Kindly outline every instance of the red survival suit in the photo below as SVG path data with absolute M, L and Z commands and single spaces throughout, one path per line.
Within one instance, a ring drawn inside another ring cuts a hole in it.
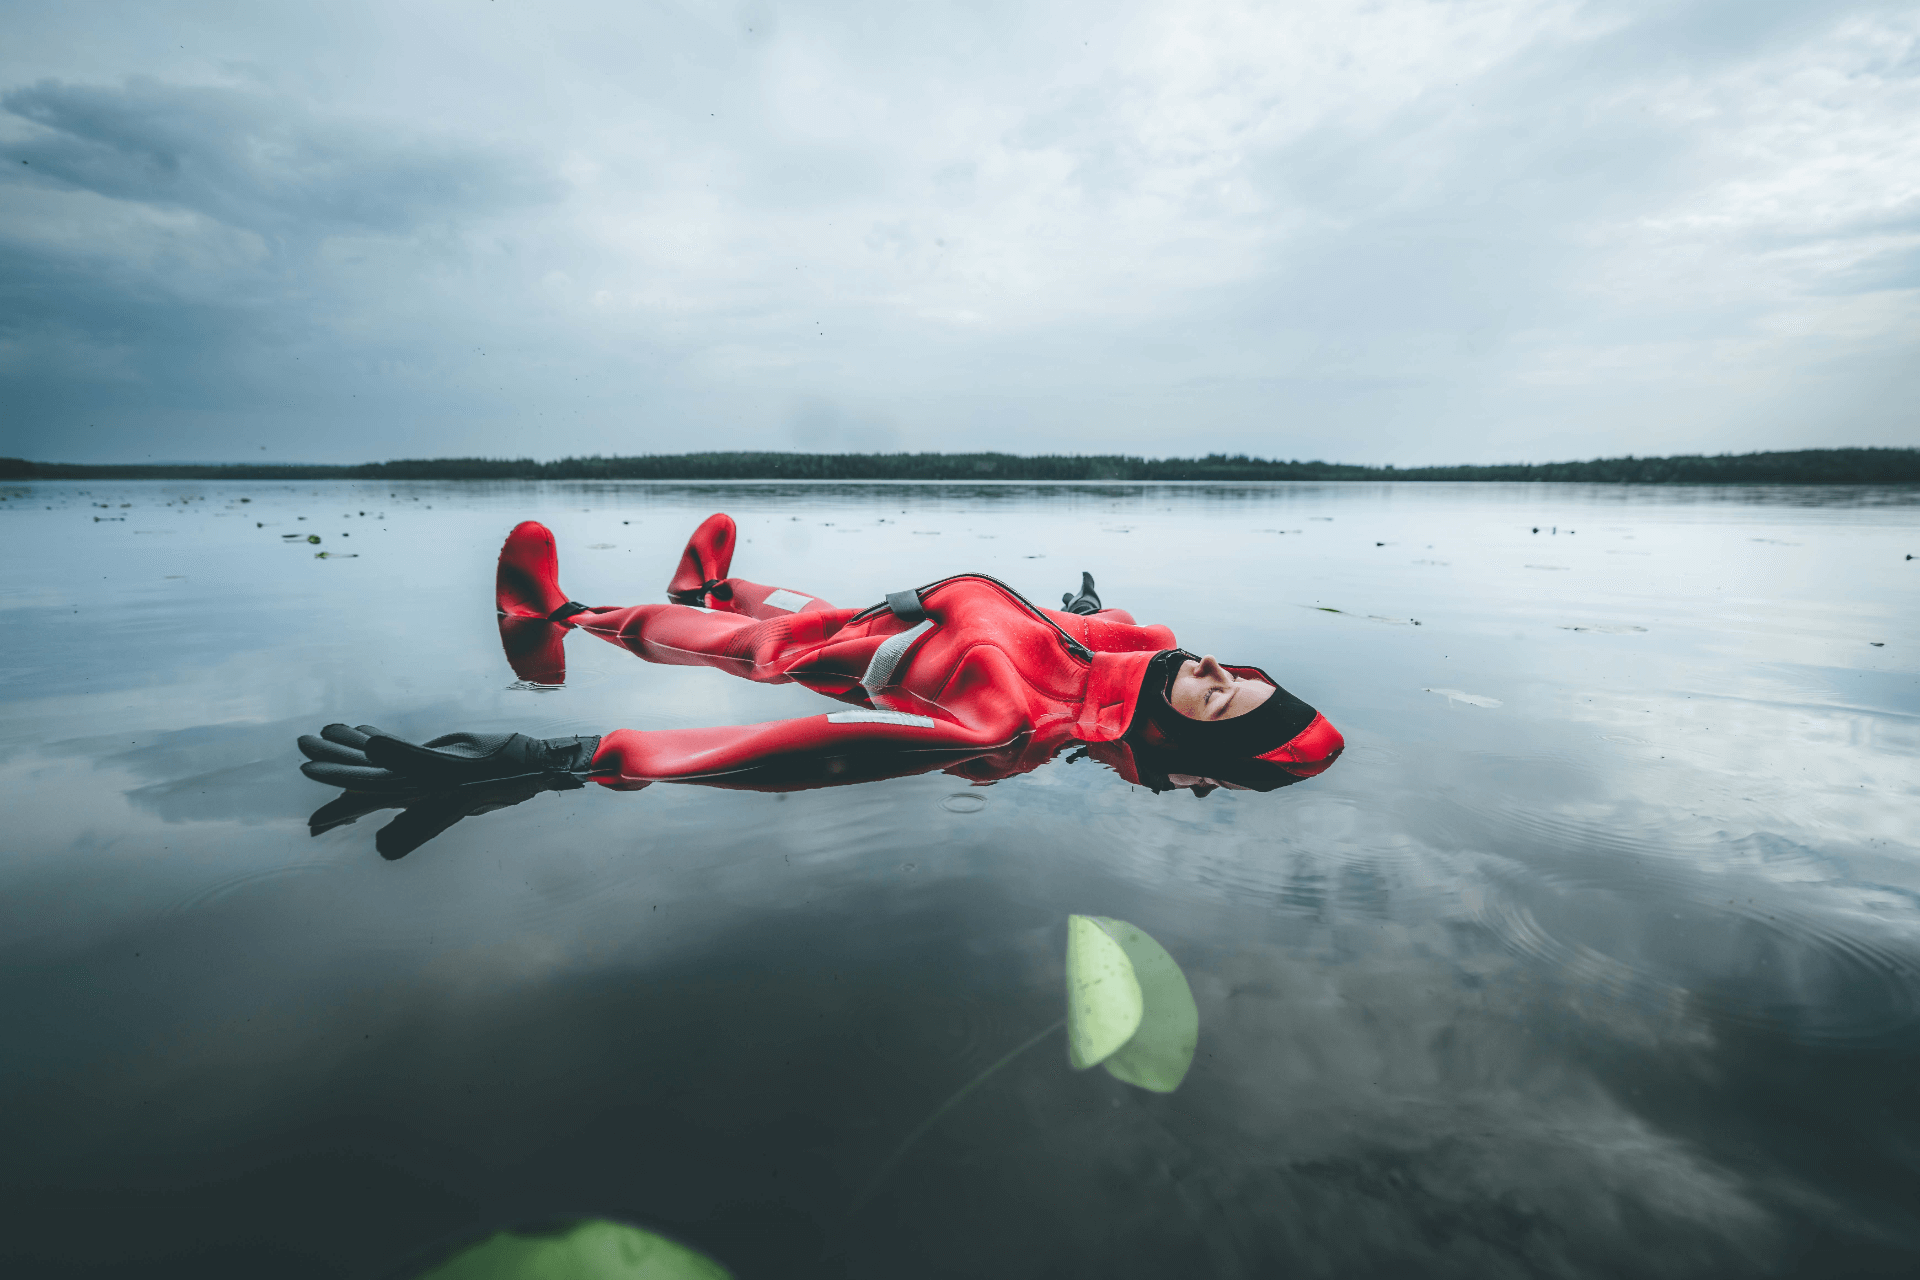
M 712 611 L 679 603 L 618 608 L 551 607 L 551 596 L 509 588 L 506 557 L 517 539 L 552 536 L 531 521 L 515 530 L 504 550 L 500 604 L 504 629 L 516 618 L 550 620 L 586 630 L 653 662 L 714 667 L 763 683 L 798 682 L 848 705 L 822 715 L 745 726 L 609 732 L 592 758 L 594 778 L 612 788 L 631 788 L 657 781 L 710 781 L 804 757 L 917 757 L 933 768 L 942 760 L 969 758 L 964 774 L 983 780 L 1028 772 L 1074 741 L 1088 743 L 1095 756 L 1137 782 L 1123 738 L 1133 721 L 1144 677 L 1155 655 L 1178 646 L 1168 627 L 1139 625 L 1122 609 L 1084 615 L 1039 608 L 999 581 L 983 575 L 958 575 L 860 610 L 836 608 L 822 599 L 733 577 L 706 583 L 698 596 L 712 602 Z M 1263 758 L 1304 777 L 1326 768 L 1343 745 L 1339 734 L 1317 712 L 1306 731 Z

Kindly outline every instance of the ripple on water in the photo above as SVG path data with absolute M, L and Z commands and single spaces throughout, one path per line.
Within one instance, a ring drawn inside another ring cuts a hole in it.
M 1702 822 L 1676 822 L 1668 812 L 1642 809 L 1625 812 L 1617 805 L 1603 804 L 1583 810 L 1543 807 L 1531 796 L 1489 789 L 1455 794 L 1448 805 L 1468 820 L 1460 836 L 1501 853 L 1519 852 L 1538 873 L 1557 874 L 1576 857 L 1597 852 L 1657 863 L 1681 860 L 1691 869 L 1725 845 L 1724 834 Z M 1561 867 L 1550 873 L 1542 865 L 1549 858 Z
M 1616 998 L 1667 1004 L 1677 1000 L 1710 1019 L 1775 1029 L 1807 1041 L 1856 1041 L 1912 1029 L 1920 1007 L 1920 901 L 1913 894 L 1856 883 L 1840 859 L 1788 840 L 1759 833 L 1735 839 L 1706 820 L 1610 805 L 1546 808 L 1515 795 L 1484 791 L 1452 798 L 1464 821 L 1451 834 L 1460 844 L 1493 852 L 1508 869 L 1474 914 L 1508 951 L 1557 972 L 1577 987 Z M 1539 894 L 1557 899 L 1545 922 L 1524 900 Z
M 804 902 L 803 883 L 825 893 L 833 877 L 830 865 L 863 866 L 879 853 L 898 867 L 894 831 L 880 816 L 892 805 L 884 788 L 849 788 L 837 793 L 811 792 L 777 797 L 662 784 L 633 794 L 563 793 L 559 802 L 622 806 L 632 814 L 633 842 L 592 849 L 570 849 L 565 857 L 528 860 L 516 852 L 478 860 L 474 875 L 498 879 L 504 891 L 461 908 L 468 922 L 507 923 L 520 932 L 561 926 L 587 934 L 604 923 L 645 919 L 656 904 L 676 904 L 676 910 L 722 911 L 745 903 L 762 910 L 773 900 L 794 907 Z M 714 805 L 725 806 L 731 839 L 691 860 L 669 833 L 715 821 Z M 476 826 L 471 834 L 493 847 L 511 846 L 513 838 Z M 408 858 L 446 858 L 451 850 L 432 842 Z M 769 894 L 769 873 L 796 887 L 792 895 Z M 547 725 L 541 734 L 564 732 Z
M 1865 919 L 1858 913 L 1769 908 L 1735 900 L 1716 907 L 1688 899 L 1675 927 L 1654 933 L 1656 957 L 1635 963 L 1578 939 L 1558 935 L 1528 906 L 1493 888 L 1476 905 L 1471 915 L 1511 953 L 1533 965 L 1553 970 L 1573 989 L 1648 1008 L 1684 1009 L 1708 1021 L 1782 1033 L 1804 1043 L 1851 1043 L 1911 1033 L 1920 1010 L 1920 969 L 1912 945 L 1888 938 L 1885 921 Z M 1644 924 L 1663 904 L 1638 902 Z
M 1374 743 L 1349 744 L 1342 752 L 1341 761 L 1349 766 L 1356 762 L 1379 763 L 1391 762 L 1400 759 L 1399 753 L 1387 747 Z
M 335 871 L 342 865 L 339 861 L 315 861 L 289 863 L 270 867 L 250 867 L 211 883 L 198 886 L 190 895 L 171 904 L 167 914 L 182 915 L 195 912 L 242 891 L 272 883 L 306 878 Z
M 1477 923 L 1486 928 L 1512 955 L 1559 970 L 1573 983 L 1620 999 L 1651 995 L 1666 998 L 1681 994 L 1681 989 L 1585 945 L 1560 940 L 1541 924 L 1531 909 L 1494 889 L 1480 895 L 1472 914 Z
M 586 663 L 575 663 L 561 682 L 550 684 L 528 681 L 514 681 L 501 687 L 513 691 L 529 690 L 545 693 L 562 693 L 587 689 L 607 683 L 612 679 L 613 673 L 604 668 Z
M 969 791 L 953 793 L 943 798 L 940 803 L 943 809 L 958 814 L 970 814 L 979 812 L 987 806 L 987 797 L 976 792 Z
M 525 731 L 544 737 L 579 736 L 590 736 L 607 733 L 606 716 L 604 711 L 596 708 L 592 713 L 577 715 L 562 715 L 545 718 L 536 726 Z

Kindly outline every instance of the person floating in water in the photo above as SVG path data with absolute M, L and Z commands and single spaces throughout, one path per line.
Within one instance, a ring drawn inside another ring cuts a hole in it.
M 619 729 L 597 737 L 538 739 L 518 734 L 452 734 L 416 745 L 369 726 L 332 725 L 299 741 L 306 775 L 349 793 L 312 816 L 314 834 L 395 803 L 409 808 L 376 842 L 388 857 L 400 856 L 464 816 L 590 781 L 621 791 L 667 781 L 760 790 L 788 790 L 872 780 L 937 769 L 984 783 L 1029 772 L 1073 745 L 1135 784 L 1204 794 L 1218 787 L 1266 792 L 1324 772 L 1343 750 L 1343 738 L 1325 718 L 1257 667 L 1227 664 L 1180 649 L 1172 631 L 1102 606 L 1089 573 L 1057 610 L 1041 608 L 986 574 L 962 574 L 893 594 L 865 609 L 836 608 L 819 597 L 729 576 L 738 533 L 731 517 L 716 513 L 695 530 L 666 589 L 670 603 L 594 608 L 572 602 L 559 586 L 558 556 L 551 531 L 533 521 L 515 527 L 500 552 L 495 592 L 503 646 L 517 675 L 534 684 L 562 683 L 566 635 L 582 630 L 659 664 L 711 666 L 760 683 L 800 683 L 846 705 L 821 715 L 742 726 L 654 730 Z

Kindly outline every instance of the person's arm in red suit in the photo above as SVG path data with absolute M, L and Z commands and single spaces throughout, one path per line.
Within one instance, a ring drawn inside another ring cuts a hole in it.
M 1004 653 L 984 646 L 969 654 L 945 685 L 940 699 L 929 702 L 899 689 L 882 695 L 888 708 L 848 708 L 816 716 L 741 726 L 643 731 L 621 729 L 605 735 L 592 761 L 592 774 L 601 784 L 617 788 L 659 781 L 689 781 L 790 763 L 802 757 L 933 754 L 967 756 L 1006 746 L 1033 727 L 1017 693 L 1026 686 Z
M 1002 746 L 1013 737 L 1002 732 L 983 732 L 955 722 L 891 712 L 850 709 L 825 715 L 742 726 L 644 731 L 618 730 L 606 735 L 592 762 L 592 777 L 603 784 L 615 788 L 656 781 L 692 781 L 795 762 L 802 758 L 886 754 L 907 757 L 920 753 L 961 756 Z
M 1131 614 L 1121 609 L 1105 609 L 1090 615 L 1078 615 L 1055 610 L 1043 610 L 1047 617 L 1095 652 L 1122 652 L 1157 651 L 1179 647 L 1174 633 L 1164 625 L 1138 625 Z

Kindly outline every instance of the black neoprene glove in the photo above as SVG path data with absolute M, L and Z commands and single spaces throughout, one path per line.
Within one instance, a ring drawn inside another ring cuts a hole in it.
M 541 740 L 518 734 L 448 734 L 418 746 L 371 726 L 332 724 L 297 741 L 307 760 L 301 772 L 317 781 L 342 788 L 345 793 L 310 816 L 310 832 L 315 835 L 384 808 L 401 808 L 403 813 L 376 835 L 376 849 L 389 860 L 402 857 L 462 819 L 523 802 L 544 791 L 584 787 L 599 736 Z

